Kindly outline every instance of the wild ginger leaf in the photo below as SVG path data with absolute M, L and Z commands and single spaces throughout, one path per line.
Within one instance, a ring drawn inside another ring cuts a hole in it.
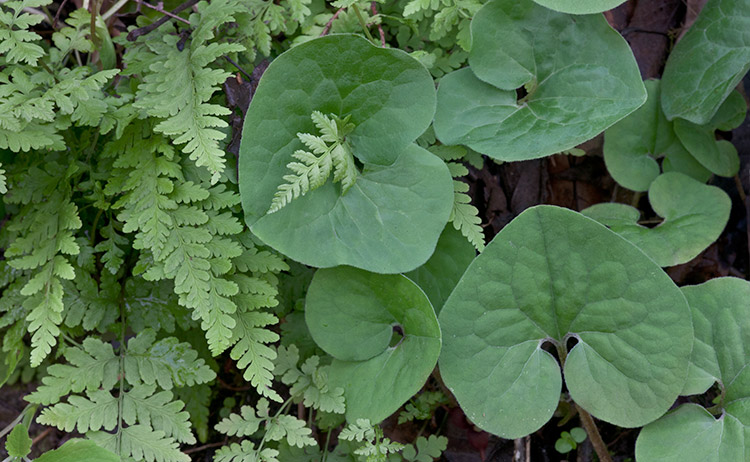
M 112 452 L 98 446 L 94 442 L 74 439 L 68 441 L 59 448 L 45 453 L 35 460 L 37 462 L 120 462 L 121 458 Z
M 750 362 L 747 352 L 750 348 L 750 312 L 747 301 L 750 296 L 750 286 L 747 281 L 734 278 L 716 278 L 702 284 L 682 288 L 693 314 L 696 341 L 691 363 L 691 370 L 684 394 L 704 393 L 715 381 L 721 384 L 718 405 L 713 414 L 700 405 L 691 403 L 684 404 L 642 429 L 636 442 L 635 454 L 639 461 L 650 462 L 744 461 L 750 453 L 750 443 L 747 438 L 750 410 L 746 404 L 750 395 Z
M 684 383 L 692 344 L 692 321 L 684 297 L 668 276 L 640 250 L 601 225 L 573 211 L 550 206 L 538 206 L 527 210 L 505 227 L 468 268 L 439 314 L 444 340 L 440 358 L 440 373 L 471 421 L 490 432 L 513 439 L 539 429 L 553 414 L 560 398 L 562 376 L 558 361 L 541 347 L 547 341 L 562 351 L 564 376 L 571 398 L 595 417 L 623 426 L 638 426 L 653 421 L 669 409 Z M 506 392 L 488 397 L 486 389 L 500 389 Z M 565 357 L 569 339 L 578 340 Z
M 664 219 L 658 226 L 650 228 L 637 224 L 641 213 L 636 209 L 625 204 L 611 203 L 597 204 L 582 211 L 583 214 L 600 222 L 634 244 L 661 266 L 672 266 L 688 262 L 718 239 L 728 221 L 731 207 L 731 200 L 724 191 L 714 186 L 704 185 L 680 173 L 670 172 L 661 175 L 652 182 L 649 189 L 649 200 L 654 211 Z
M 626 0 L 533 0 L 537 3 L 547 8 L 565 13 L 578 15 L 587 14 L 600 13 L 614 8 Z
M 706 3 L 695 22 L 670 54 L 664 69 L 661 103 L 667 118 L 671 120 L 679 118 L 701 125 L 708 123 L 717 111 L 722 103 L 737 85 L 750 68 L 750 48 L 746 39 L 746 25 L 749 18 L 750 0 L 711 0 Z
M 571 148 L 591 138 L 644 104 L 646 94 L 633 54 L 626 42 L 601 15 L 570 16 L 549 10 L 529 0 L 493 0 L 482 7 L 471 21 L 472 45 L 469 60 L 471 67 L 453 72 L 441 79 L 434 127 L 438 139 L 448 145 L 465 144 L 473 149 L 496 159 L 508 161 L 540 158 Z M 523 86 L 528 95 L 519 99 L 515 91 Z
M 444 163 L 412 142 L 429 126 L 434 114 L 434 84 L 423 65 L 404 53 L 374 46 L 362 38 L 349 35 L 334 35 L 315 39 L 288 50 L 270 64 L 253 98 L 244 127 L 240 158 L 240 186 L 246 221 L 255 235 L 268 245 L 295 260 L 312 266 L 325 267 L 347 264 L 378 272 L 410 271 L 428 259 L 450 214 L 452 203 L 450 176 Z M 336 107 L 336 116 L 350 115 L 355 128 L 347 137 L 355 157 L 365 165 L 354 186 L 343 196 L 331 181 L 292 201 L 276 213 L 267 213 L 279 186 L 289 172 L 287 166 L 302 143 L 289 137 L 290 133 L 311 133 L 315 126 L 309 118 L 313 111 L 327 111 Z M 310 92 L 312 88 L 315 98 L 299 98 L 299 91 Z M 339 239 L 329 239 L 332 227 Z M 348 91 L 353 86 L 361 90 Z
M 441 335 L 434 311 L 427 297 L 419 287 L 403 275 L 380 275 L 349 267 L 317 270 L 308 290 L 305 311 L 307 325 L 314 340 L 322 349 L 335 358 L 328 371 L 328 386 L 334 389 L 339 386 L 344 389 L 347 421 L 364 418 L 378 423 L 394 412 L 421 388 L 434 368 L 440 351 Z M 393 347 L 389 346 L 394 335 L 394 326 L 400 326 L 402 336 Z

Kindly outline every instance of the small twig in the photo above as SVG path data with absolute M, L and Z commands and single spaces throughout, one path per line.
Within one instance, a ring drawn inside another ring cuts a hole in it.
M 188 25 L 190 25 L 189 21 L 163 9 L 162 7 L 152 5 L 144 1 L 140 0 L 138 2 L 145 6 L 163 14 L 174 19 L 182 22 Z
M 591 415 L 576 403 L 575 405 L 580 417 L 582 423 L 598 457 L 601 462 L 614 462 L 610 456 L 606 445 L 602 439 L 601 436 Z
M 224 54 L 224 58 L 240 71 L 247 79 L 248 81 L 252 81 L 253 77 L 249 74 L 240 66 L 233 60 L 227 56 L 225 55 Z
M 737 190 L 742 201 L 745 202 L 747 196 L 742 185 L 742 183 L 740 179 L 739 174 L 735 174 L 734 178 Z
M 48 428 L 38 435 L 32 440 L 32 446 L 36 444 L 50 434 L 54 429 L 54 427 L 48 427 Z
M 61 13 L 65 6 L 68 0 L 63 0 L 55 14 L 52 25 L 52 28 L 55 29 L 57 28 L 57 24 Z
M 384 31 L 381 24 L 380 23 L 377 25 L 380 37 L 382 47 L 384 48 L 386 47 Z M 377 17 L 378 13 L 376 7 L 376 2 L 372 0 L 371 5 L 371 10 L 373 15 Z
M 153 23 L 143 27 L 135 29 L 128 33 L 127 38 L 128 41 L 135 41 L 140 36 L 145 35 L 160 27 L 162 25 L 167 22 L 180 12 L 195 5 L 200 0 L 188 0 L 171 11 L 172 16 L 163 16 Z
M 222 446 L 226 444 L 226 441 L 221 441 L 223 442 L 218 442 L 210 443 L 194 448 L 188 449 L 183 451 L 184 454 L 192 454 L 198 452 L 215 447 L 217 447 Z
M 345 8 L 344 9 L 343 7 L 338 9 L 326 24 L 323 30 L 320 35 L 321 37 L 327 35 L 329 32 L 333 22 L 337 19 L 339 15 Z

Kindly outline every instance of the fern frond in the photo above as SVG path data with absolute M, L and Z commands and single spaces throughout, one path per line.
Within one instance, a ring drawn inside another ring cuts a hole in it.
M 70 432 L 76 430 L 81 433 L 85 433 L 89 431 L 96 431 L 102 428 L 109 431 L 117 427 L 118 417 L 118 400 L 108 391 L 96 390 L 87 393 L 88 398 L 75 395 L 70 396 L 67 403 L 60 403 L 44 409 L 38 419 L 38 423 L 54 426 L 63 431 Z
M 87 437 L 102 447 L 116 453 L 120 449 L 120 454 L 138 461 L 155 462 L 190 462 L 190 457 L 179 450 L 179 444 L 172 438 L 166 437 L 163 431 L 154 430 L 147 425 L 135 425 L 125 427 L 115 434 L 100 432 L 89 433 Z
M 230 436 L 240 436 L 238 437 L 251 436 L 257 432 L 263 420 L 257 416 L 253 407 L 249 406 L 242 406 L 239 414 L 232 413 L 217 424 L 214 428 L 221 433 Z
M 244 440 L 240 443 L 233 443 L 229 445 L 221 447 L 214 455 L 214 462 L 268 462 L 256 456 L 256 449 L 254 443 L 248 440 Z
M 94 391 L 100 388 L 110 390 L 118 380 L 119 364 L 119 358 L 115 355 L 111 345 L 103 342 L 93 337 L 88 337 L 82 343 L 83 348 L 71 347 L 65 349 L 64 356 L 69 364 L 55 364 L 48 367 L 48 375 L 42 379 L 42 384 L 37 390 L 26 397 L 29 402 L 46 405 L 56 402 L 63 396 L 72 392 L 79 393 L 85 390 Z
M 190 429 L 189 414 L 183 410 L 185 404 L 181 401 L 175 401 L 171 392 L 165 390 L 154 394 L 156 387 L 153 385 L 141 385 L 135 387 L 123 395 L 122 406 L 122 419 L 128 425 L 134 425 L 138 422 L 149 426 L 154 429 L 158 429 L 164 432 L 165 436 L 174 438 L 179 442 L 187 444 L 194 444 L 196 440 Z
M 263 327 L 279 322 L 275 316 L 269 313 L 254 311 L 236 313 L 234 317 L 236 324 L 233 333 L 233 337 L 239 339 L 231 350 L 230 355 L 233 359 L 238 361 L 237 366 L 241 369 L 245 369 L 243 376 L 260 394 L 278 402 L 282 401 L 280 396 L 271 388 L 274 366 L 273 361 L 276 357 L 276 351 L 268 345 L 279 340 L 278 334 Z
M 286 167 L 294 173 L 282 176 L 285 183 L 280 184 L 267 213 L 275 213 L 293 200 L 324 185 L 333 170 L 333 181 L 342 183 L 342 194 L 346 193 L 354 184 L 359 173 L 355 163 L 352 150 L 344 138 L 354 129 L 354 125 L 348 122 L 349 118 L 340 119 L 335 116 L 329 117 L 315 110 L 310 117 L 322 135 L 317 136 L 306 133 L 298 133 L 297 137 L 310 151 L 298 150 L 293 153 L 293 158 L 301 162 L 289 162 Z
M 266 429 L 266 439 L 273 441 L 277 441 L 286 440 L 290 446 L 295 446 L 300 447 L 317 445 L 316 440 L 311 436 L 312 430 L 306 426 L 305 422 L 291 415 L 283 414 L 269 420 Z
M 37 25 L 43 20 L 43 16 L 24 12 L 24 8 L 45 6 L 52 2 L 48 0 L 23 0 L 4 2 L 0 11 L 0 55 L 4 55 L 5 60 L 8 64 L 25 63 L 35 66 L 40 58 L 45 54 L 41 46 L 33 43 L 42 37 L 28 30 L 30 26 Z
M 198 167 L 206 167 L 211 174 L 211 183 L 216 183 L 224 171 L 226 162 L 219 142 L 225 138 L 225 133 L 220 130 L 229 125 L 221 117 L 231 113 L 225 107 L 208 102 L 230 73 L 210 66 L 216 60 L 228 54 L 244 51 L 244 46 L 234 43 L 208 43 L 214 36 L 214 29 L 223 24 L 235 21 L 235 15 L 244 9 L 240 2 L 233 0 L 221 0 L 209 3 L 201 2 L 197 7 L 198 12 L 190 16 L 190 22 L 195 26 L 188 46 L 180 50 L 176 49 L 180 36 L 161 35 L 161 43 L 151 43 L 137 55 L 125 57 L 126 61 L 140 60 L 136 67 L 150 70 L 143 76 L 143 82 L 139 87 L 135 105 L 153 117 L 164 119 L 155 127 L 156 131 L 171 137 L 176 144 L 184 144 L 183 150 Z
M 481 220 L 478 215 L 478 209 L 470 204 L 471 197 L 466 193 L 469 188 L 465 183 L 458 181 L 454 181 L 454 205 L 449 219 L 456 230 L 460 231 L 480 253 L 485 248 L 484 235 L 481 226 Z
M 204 360 L 197 358 L 197 354 L 188 343 L 180 343 L 174 336 L 155 341 L 156 336 L 153 330 L 147 328 L 128 342 L 127 353 L 124 360 L 125 379 L 132 385 L 136 386 L 142 384 L 151 385 L 158 384 L 161 388 L 169 390 L 175 386 L 191 385 L 209 382 L 215 378 L 215 373 L 206 365 Z

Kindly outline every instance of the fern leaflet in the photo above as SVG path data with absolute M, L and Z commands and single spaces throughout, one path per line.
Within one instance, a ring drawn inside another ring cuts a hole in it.
M 293 153 L 293 157 L 300 162 L 289 162 L 286 167 L 294 173 L 282 176 L 285 182 L 279 186 L 267 213 L 273 213 L 281 209 L 293 200 L 323 185 L 327 180 L 333 169 L 333 182 L 341 182 L 343 195 L 355 184 L 358 173 L 351 148 L 345 138 L 355 127 L 349 120 L 349 116 L 343 119 L 333 116 L 329 117 L 315 110 L 310 117 L 322 135 L 317 136 L 306 133 L 298 133 L 297 137 L 310 151 L 298 150 Z

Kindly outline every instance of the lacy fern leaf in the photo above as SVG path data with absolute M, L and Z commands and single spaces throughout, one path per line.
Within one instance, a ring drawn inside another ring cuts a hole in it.
M 43 15 L 23 12 L 25 8 L 45 6 L 52 2 L 48 0 L 23 0 L 4 2 L 0 11 L 0 55 L 5 55 L 6 64 L 24 63 L 35 66 L 44 53 L 43 48 L 35 43 L 40 37 L 35 33 L 28 30 L 30 26 L 38 24 L 43 20 Z
M 341 119 L 335 116 L 327 116 L 318 111 L 314 111 L 310 117 L 322 135 L 317 136 L 306 133 L 298 133 L 297 137 L 310 151 L 298 150 L 293 153 L 293 157 L 300 162 L 290 162 L 286 167 L 294 173 L 282 176 L 285 182 L 279 186 L 267 213 L 273 213 L 281 209 L 293 200 L 323 185 L 333 170 L 333 182 L 341 182 L 342 194 L 346 193 L 355 183 L 358 173 L 351 148 L 346 141 L 346 137 L 354 128 L 354 124 L 349 122 L 349 117 Z

